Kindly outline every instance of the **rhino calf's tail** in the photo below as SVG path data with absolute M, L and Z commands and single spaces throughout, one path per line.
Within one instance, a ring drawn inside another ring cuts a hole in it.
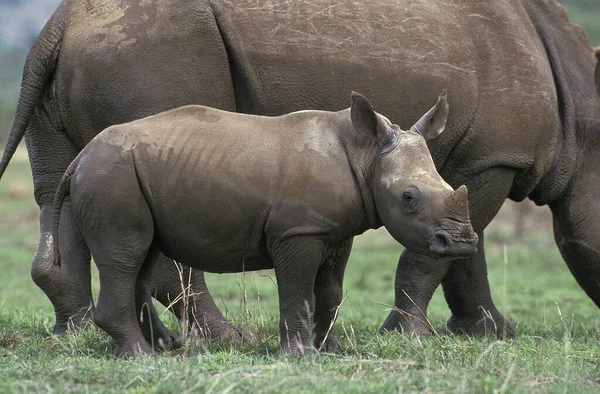
M 24 67 L 20 93 L 15 115 L 0 163 L 0 180 L 25 133 L 25 132 L 44 90 L 53 78 L 65 26 L 65 3 L 63 2 L 59 8 L 45 26 L 30 50 Z
M 70 193 L 71 176 L 72 177 L 84 151 L 82 151 L 71 163 L 66 170 L 57 188 L 53 204 L 53 228 L 52 235 L 53 243 L 54 265 L 61 266 L 61 260 L 59 248 L 59 228 L 60 216 L 64 200 Z

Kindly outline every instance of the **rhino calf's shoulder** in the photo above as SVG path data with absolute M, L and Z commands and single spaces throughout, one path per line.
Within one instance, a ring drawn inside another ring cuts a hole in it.
M 225 273 L 274 268 L 279 290 L 281 344 L 284 350 L 303 351 L 310 343 L 312 327 L 316 346 L 335 345 L 336 341 L 328 332 L 342 297 L 342 280 L 353 236 L 384 225 L 395 239 L 414 252 L 437 257 L 469 256 L 476 252 L 477 238 L 469 222 L 466 186 L 454 191 L 437 173 L 425 141 L 444 131 L 449 108 L 445 95 L 407 132 L 375 112 L 366 98 L 353 93 L 351 108 L 337 112 L 303 111 L 273 118 L 232 113 L 202 106 L 186 106 L 126 124 L 110 127 L 96 136 L 69 166 L 57 191 L 54 236 L 57 264 L 59 214 L 63 199 L 70 192 L 75 219 L 99 269 L 101 285 L 94 321 L 119 343 L 122 355 L 152 351 L 135 318 L 149 295 L 136 297 L 136 279 L 158 251 L 180 262 L 203 271 Z

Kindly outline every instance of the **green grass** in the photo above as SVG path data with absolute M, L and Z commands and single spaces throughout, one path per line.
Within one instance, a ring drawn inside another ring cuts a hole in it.
M 443 325 L 449 313 L 440 290 L 436 292 L 429 311 L 430 320 L 440 336 L 411 337 L 394 334 L 380 336 L 375 332 L 389 311 L 383 304 L 392 304 L 395 266 L 401 249 L 384 231 L 371 231 L 357 239 L 345 280 L 346 297 L 334 330 L 344 347 L 337 353 L 302 358 L 274 355 L 278 345 L 278 319 L 277 296 L 272 271 L 242 275 L 208 275 L 209 286 L 219 306 L 235 323 L 257 334 L 258 343 L 239 346 L 203 341 L 188 342 L 184 349 L 156 356 L 124 360 L 116 360 L 117 348 L 107 335 L 95 329 L 64 338 L 53 338 L 49 334 L 54 322 L 51 304 L 28 276 L 37 240 L 37 208 L 33 201 L 29 166 L 21 152 L 0 184 L 0 392 L 154 392 L 158 393 L 205 392 L 471 392 L 475 393 L 510 392 L 599 392 L 600 386 L 599 311 L 575 282 L 556 250 L 550 233 L 547 213 L 534 210 L 525 226 L 525 236 L 513 237 L 514 204 L 506 206 L 486 234 L 490 282 L 497 305 L 518 328 L 518 338 L 500 342 L 490 337 L 470 338 L 445 334 Z M 167 311 L 162 310 L 163 318 L 177 331 L 177 324 Z

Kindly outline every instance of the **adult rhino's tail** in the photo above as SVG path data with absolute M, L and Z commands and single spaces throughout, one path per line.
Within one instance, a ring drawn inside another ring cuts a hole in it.
M 66 170 L 57 188 L 54 199 L 53 206 L 53 233 L 52 235 L 53 243 L 54 265 L 61 266 L 61 260 L 59 248 L 59 228 L 60 216 L 64 200 L 70 193 L 70 189 L 71 179 L 80 160 L 85 151 L 81 151 L 78 155 L 71 163 Z
M 66 24 L 66 6 L 64 1 L 47 23 L 33 45 L 27 57 L 24 68 L 20 94 L 14 119 L 10 130 L 9 135 L 0 163 L 0 179 L 1 179 L 23 136 L 45 88 L 49 83 L 53 76 L 63 35 L 64 28 Z

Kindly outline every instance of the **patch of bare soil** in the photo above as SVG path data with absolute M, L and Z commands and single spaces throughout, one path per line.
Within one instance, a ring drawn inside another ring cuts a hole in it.
M 23 338 L 15 334 L 8 334 L 6 335 L 0 339 L 0 346 L 10 350 L 17 348 L 24 340 Z

